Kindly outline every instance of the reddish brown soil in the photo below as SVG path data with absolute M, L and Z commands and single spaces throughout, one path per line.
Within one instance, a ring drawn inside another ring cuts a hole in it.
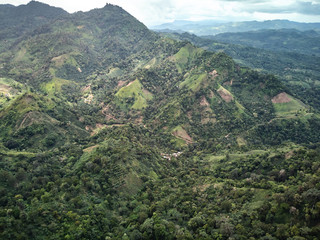
M 293 100 L 284 92 L 283 92 L 279 94 L 273 98 L 272 99 L 272 103 L 287 103 Z
M 179 130 L 175 131 L 174 130 L 173 135 L 185 141 L 189 144 L 189 143 L 193 143 L 193 140 L 184 129 Z
M 210 105 L 206 98 L 203 96 L 200 103 L 201 106 L 210 106 Z
M 226 101 L 227 102 L 231 102 L 233 100 L 233 96 L 227 92 L 223 90 L 219 90 L 218 92 L 222 99 Z
M 127 82 L 125 81 L 121 81 L 121 79 L 118 83 L 117 87 L 121 87 Z

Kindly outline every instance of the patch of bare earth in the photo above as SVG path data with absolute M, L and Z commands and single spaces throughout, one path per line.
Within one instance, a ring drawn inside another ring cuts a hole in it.
M 183 140 L 187 143 L 189 144 L 194 142 L 193 141 L 193 140 L 183 128 L 180 129 L 173 132 L 173 134 L 174 136 Z
M 121 87 L 125 85 L 124 84 L 127 82 L 125 81 L 120 80 L 117 85 L 117 87 Z
M 224 89 L 220 89 L 222 90 L 218 90 L 219 95 L 220 95 L 223 100 L 229 103 L 230 102 L 233 100 L 233 96 L 228 92 Z
M 216 118 L 204 117 L 202 117 L 201 122 L 201 124 L 205 124 L 203 125 L 210 123 L 216 123 Z
M 127 87 L 134 83 L 136 81 L 130 81 L 132 82 L 128 83 Z
M 285 159 L 289 159 L 293 157 L 294 155 L 294 151 L 291 151 L 285 154 Z
M 287 103 L 292 101 L 292 100 L 285 92 L 281 92 L 283 93 L 280 93 L 273 98 L 272 99 L 272 103 Z
M 18 130 L 22 128 L 24 128 L 36 123 L 40 123 L 44 121 L 54 124 L 58 124 L 60 122 L 55 119 L 45 114 L 40 113 L 40 112 L 35 111 L 31 111 L 25 114 L 23 119 L 19 125 L 18 128 Z
M 140 118 L 135 119 L 135 123 L 137 124 L 141 124 L 139 125 L 143 124 L 143 116 L 138 117 Z
M 86 126 L 85 129 L 87 131 L 92 131 L 94 129 L 90 126 Z
M 88 94 L 88 95 L 85 99 L 84 97 L 84 102 L 90 104 L 92 103 L 94 97 L 93 94 Z
M 142 89 L 142 92 L 146 95 L 152 95 L 148 90 L 144 89 Z
M 90 91 L 91 93 L 91 85 L 90 84 L 86 86 L 81 89 L 82 92 Z
M 232 86 L 233 84 L 233 80 L 225 82 L 224 81 L 223 85 L 228 86 Z
M 96 146 L 92 146 L 82 150 L 84 151 L 82 152 L 86 152 L 89 153 L 93 151 L 94 149 L 98 147 L 98 145 L 94 145 Z
M 112 120 L 116 120 L 116 118 L 112 115 L 111 111 L 112 112 L 110 109 L 110 106 L 108 105 L 104 107 L 101 112 L 102 112 L 103 115 L 105 115 L 105 119 L 108 121 Z
M 211 71 L 213 72 L 209 72 L 209 75 L 213 76 L 211 77 L 214 78 L 218 76 L 218 74 L 216 70 L 215 70 Z
M 10 86 L 2 84 L 0 84 L 0 92 L 5 93 L 9 93 L 10 92 L 12 88 Z
M 205 96 L 203 96 L 200 102 L 201 107 L 202 106 L 206 106 L 206 107 L 210 106 L 210 105 Z
M 89 130 L 93 131 L 89 134 L 92 136 L 96 134 L 102 129 L 106 127 L 107 125 L 102 124 L 98 123 L 97 123 L 94 129 L 91 127 L 90 126 L 91 129 Z
M 106 128 L 118 127 L 125 126 L 125 124 L 115 124 L 109 125 L 98 123 L 97 123 L 95 127 L 96 128 L 94 128 L 90 126 L 86 126 L 86 130 L 89 131 L 91 131 L 90 135 L 93 136 L 98 133 L 103 129 Z

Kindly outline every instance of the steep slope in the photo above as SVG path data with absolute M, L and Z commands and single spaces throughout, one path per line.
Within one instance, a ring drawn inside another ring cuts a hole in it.
M 2 54 L 2 60 L 1 62 L 3 75 L 11 77 L 21 82 L 26 82 L 39 90 L 42 83 L 52 81 L 59 81 L 59 79 L 78 81 L 83 80 L 97 70 L 106 70 L 111 69 L 112 63 L 116 62 L 120 65 L 126 65 L 126 72 L 140 64 L 133 56 L 133 60 L 128 59 L 131 55 L 139 53 L 142 61 L 152 55 L 152 44 L 158 37 L 130 15 L 120 8 L 112 5 L 107 5 L 102 9 L 96 9 L 86 13 L 79 13 L 63 16 L 47 25 L 44 25 L 33 32 L 27 37 L 23 38 L 8 51 Z
M 188 42 L 178 42 L 155 34 L 119 7 L 107 4 L 104 8 L 60 17 L 49 24 L 40 27 L 27 34 L 1 54 L 1 91 L 8 95 L 3 97 L 0 114 L 0 239 L 191 239 L 302 238 L 313 239 L 319 235 L 319 146 L 313 143 L 319 142 L 320 117 L 290 93 L 276 77 L 262 74 L 238 65 L 224 53 L 212 53 L 196 47 Z
M 274 51 L 283 51 L 296 53 L 314 56 L 320 56 L 320 48 L 319 44 L 320 40 L 320 34 L 315 31 L 298 31 L 294 29 L 280 29 L 278 30 L 262 30 L 249 32 L 237 33 L 227 33 L 219 34 L 215 36 L 208 36 L 207 38 L 222 42 L 230 43 L 235 44 L 239 44 Z
M 23 5 L 16 7 L 12 5 L 0 5 L 0 53 L 5 50 L 18 38 L 22 36 L 28 32 L 32 31 L 37 28 L 50 22 L 55 19 L 68 14 L 67 12 L 60 8 L 56 8 L 36 1 L 30 1 L 27 5 Z
M 10 102 L 11 103 L 0 112 L 0 133 L 3 144 L 9 149 L 13 149 L 20 150 L 27 149 L 34 152 L 47 150 L 56 147 L 60 147 L 72 141 L 84 139 L 89 135 L 87 131 L 85 131 L 83 123 L 79 121 L 79 117 L 69 106 L 65 105 L 62 101 L 50 99 L 45 97 L 30 93 L 25 93 Z
M 151 101 L 146 111 L 145 117 L 149 119 L 146 124 L 160 131 L 170 132 L 180 138 L 188 139 L 184 142 L 196 142 L 204 148 L 208 147 L 213 150 L 217 150 L 216 146 L 223 145 L 237 146 L 239 139 L 245 139 L 250 144 L 258 142 L 251 139 L 255 138 L 250 129 L 254 129 L 258 125 L 267 126 L 277 124 L 278 120 L 285 118 L 284 121 L 289 121 L 289 115 L 279 115 L 281 111 L 277 103 L 272 102 L 283 92 L 287 91 L 277 79 L 271 76 L 263 76 L 253 71 L 241 68 L 234 63 L 230 58 L 223 54 L 210 54 L 187 44 L 159 67 L 148 69 L 140 81 L 144 84 L 152 76 L 157 85 L 167 85 L 171 91 L 167 96 L 165 101 L 162 97 L 163 92 L 158 92 L 151 88 L 147 89 L 157 97 Z M 290 116 L 302 125 L 306 122 L 302 119 L 308 115 L 308 109 L 302 104 L 297 104 Z M 161 70 L 167 68 L 174 63 L 176 70 L 169 76 L 165 71 L 163 76 Z M 308 120 L 309 131 L 318 124 Z M 253 133 L 263 138 L 264 131 Z M 311 134 L 313 141 L 318 141 L 318 137 Z M 185 53 L 182 62 L 181 60 L 181 52 Z M 168 76 L 171 82 L 164 82 Z M 181 62 L 185 64 L 181 69 Z M 286 129 L 279 128 L 280 132 Z M 189 56 L 193 55 L 191 62 Z M 275 144 L 271 140 L 269 144 Z M 288 140 L 292 138 L 288 135 Z M 293 102 L 297 100 L 289 100 Z
M 295 97 L 306 103 L 316 109 L 319 109 L 320 104 L 319 85 L 320 72 L 319 71 L 320 59 L 319 57 L 296 53 L 279 51 L 273 51 L 236 44 L 231 44 L 214 40 L 207 37 L 198 37 L 198 36 L 186 33 L 182 34 L 172 33 L 167 34 L 163 33 L 162 35 L 181 41 L 189 41 L 198 46 L 210 51 L 219 52 L 224 52 L 233 58 L 236 62 L 242 66 L 246 66 L 257 70 L 257 71 L 275 74 L 290 91 Z

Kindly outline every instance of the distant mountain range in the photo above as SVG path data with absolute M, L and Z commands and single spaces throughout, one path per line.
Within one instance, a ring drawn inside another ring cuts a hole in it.
M 97 239 L 101 240 L 198 239 L 315 239 L 319 236 L 320 196 L 319 186 L 320 176 L 320 134 L 319 95 L 315 100 L 291 85 L 309 88 L 309 94 L 317 94 L 318 57 L 297 52 L 274 55 L 273 51 L 217 41 L 188 34 L 164 36 L 149 29 L 120 7 L 110 4 L 100 9 L 70 14 L 61 9 L 33 1 L 23 6 L 0 5 L 0 183 L 0 239 Z M 275 73 L 288 72 L 288 78 L 279 78 L 265 71 L 268 67 Z M 251 44 L 258 45 L 260 36 L 252 34 Z M 297 50 L 304 52 L 308 50 L 305 44 Z M 276 48 L 276 44 L 270 40 L 268 47 Z M 246 41 L 245 36 L 239 36 L 239 40 Z M 237 61 L 226 54 L 227 50 Z M 266 69 L 252 69 L 247 66 Z M 313 73 L 307 78 L 310 69 Z
M 283 84 L 289 88 L 296 96 L 317 109 L 320 110 L 320 80 L 319 33 L 312 31 L 303 32 L 291 29 L 281 29 L 279 30 L 262 30 L 254 32 L 230 33 L 225 33 L 212 36 L 202 36 L 202 37 L 187 33 L 161 33 L 164 35 L 182 41 L 189 41 L 197 46 L 209 51 L 220 52 L 224 52 L 233 58 L 239 65 L 246 66 L 261 71 L 274 74 L 282 80 Z
M 268 30 L 262 30 L 252 31 L 233 33 L 223 33 L 213 36 L 204 36 L 207 38 L 218 41 L 223 42 L 235 44 L 239 44 L 273 51 L 281 51 L 292 52 L 309 55 L 320 56 L 320 32 L 312 30 L 306 31 L 301 31 L 294 29 L 272 29 Z
M 177 32 L 187 32 L 202 36 L 203 35 L 215 35 L 220 33 L 231 32 L 240 32 L 255 31 L 265 29 L 280 29 L 284 28 L 291 29 L 296 29 L 302 31 L 313 30 L 320 31 L 320 23 L 304 23 L 296 22 L 285 20 L 279 20 L 257 21 L 253 21 L 233 22 L 223 23 L 215 21 L 208 20 L 206 21 L 175 21 L 171 23 L 167 23 L 159 25 L 152 27 L 153 30 L 160 31 L 166 31 L 171 30 Z

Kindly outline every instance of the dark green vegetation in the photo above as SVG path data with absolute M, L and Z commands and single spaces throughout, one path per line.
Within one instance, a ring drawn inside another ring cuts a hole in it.
M 264 31 L 245 33 L 236 33 L 220 34 L 216 36 L 212 36 L 200 37 L 186 33 L 180 34 L 176 33 L 164 34 L 178 40 L 183 41 L 187 40 L 198 46 L 210 51 L 220 52 L 224 52 L 233 58 L 238 64 L 255 69 L 261 72 L 270 73 L 276 75 L 294 96 L 309 105 L 318 110 L 320 105 L 320 75 L 319 68 L 320 64 L 319 51 L 319 34 L 315 32 L 301 32 L 294 30 L 270 30 Z M 291 48 L 286 47 L 290 44 Z
M 238 65 L 227 54 L 208 52 L 187 42 L 179 42 L 153 33 L 122 9 L 109 4 L 102 8 L 83 13 L 61 15 L 50 22 L 34 23 L 30 29 L 18 36 L 0 54 L 0 92 L 0 239 L 251 239 L 316 239 L 320 234 L 319 218 L 320 210 L 320 152 L 319 141 L 320 117 L 308 104 L 297 97 L 297 92 L 288 88 L 273 75 L 265 75 Z M 44 5 L 34 2 L 26 6 L 32 9 Z M 6 31 L 13 30 L 17 23 L 11 22 Z
M 48 5 L 32 1 L 27 5 L 22 5 L 18 7 L 15 7 L 11 5 L 0 5 L 0 53 L 6 49 L 11 46 L 13 42 L 15 42 L 17 38 L 25 34 L 29 33 L 33 31 L 42 25 L 46 24 L 59 17 L 67 15 L 67 12 L 61 9 L 48 6 Z
M 320 57 L 320 48 L 319 44 L 320 40 L 320 32 L 314 31 L 298 31 L 294 29 L 281 29 L 277 30 L 264 30 L 248 32 L 238 33 L 227 33 L 219 34 L 215 36 L 207 37 L 217 41 L 235 44 L 245 45 L 256 48 L 260 48 L 273 51 L 283 51 L 302 54 Z
M 270 29 L 295 29 L 301 31 L 306 31 L 313 30 L 320 31 L 320 23 L 304 23 L 296 22 L 285 20 L 269 20 L 261 22 L 259 21 L 255 21 L 233 22 L 223 23 L 212 20 L 205 20 L 203 21 L 175 21 L 171 23 L 167 23 L 160 25 L 152 27 L 152 29 L 159 31 L 167 31 L 169 30 L 177 32 L 187 32 L 195 34 L 201 36 L 210 35 L 214 35 L 222 33 L 244 32 L 253 31 L 263 30 Z

